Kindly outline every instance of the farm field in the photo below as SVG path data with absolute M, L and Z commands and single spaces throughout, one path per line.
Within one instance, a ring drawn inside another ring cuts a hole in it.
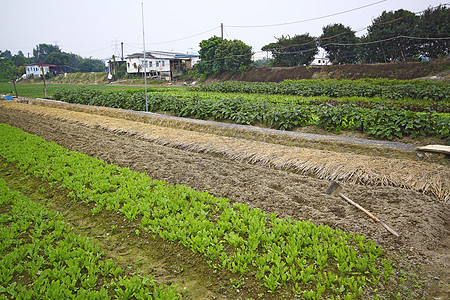
M 428 81 L 370 80 L 347 81 L 325 80 L 315 80 L 311 81 L 297 80 L 278 83 L 253 83 L 229 82 L 205 85 L 187 90 L 153 90 L 146 95 L 141 91 L 121 91 L 113 92 L 95 91 L 84 87 L 77 89 L 59 89 L 53 95 L 53 99 L 71 103 L 118 108 L 140 111 L 146 110 L 190 118 L 222 121 L 248 125 L 255 125 L 283 130 L 294 130 L 310 126 L 315 126 L 328 131 L 356 131 L 371 137 L 390 140 L 408 137 L 415 139 L 419 137 L 432 137 L 442 141 L 437 143 L 450 143 L 449 92 L 448 87 L 445 83 Z
M 44 98 L 44 87 L 43 83 L 17 83 L 16 86 L 19 96 L 19 97 L 23 97 Z M 115 90 L 121 90 L 125 89 L 130 90 L 143 89 L 139 86 L 130 86 L 106 85 L 95 85 L 93 84 L 88 87 L 93 90 L 102 90 L 106 91 Z M 47 92 L 49 97 L 58 89 L 63 88 L 67 89 L 72 87 L 73 88 L 77 88 L 77 85 L 73 85 L 58 83 L 47 83 Z M 4 82 L 0 82 L 0 94 L 10 94 L 15 96 L 14 87 L 13 83 Z
M 343 185 L 345 195 L 369 210 L 399 233 L 401 237 L 397 239 L 361 212 L 336 197 L 329 196 L 325 192 L 330 183 L 326 174 L 319 180 L 320 174 L 308 171 L 302 176 L 301 171 L 272 163 L 289 152 L 270 150 L 270 143 L 252 142 L 247 139 L 231 138 L 218 134 L 202 134 L 210 139 L 208 144 L 200 144 L 201 140 L 193 140 L 195 132 L 138 122 L 116 117 L 107 117 L 96 111 L 77 112 L 60 107 L 56 108 L 34 105 L 1 102 L 0 122 L 6 123 L 54 142 L 70 150 L 74 150 L 122 167 L 126 167 L 172 184 L 182 184 L 199 191 L 207 191 L 214 196 L 229 198 L 232 203 L 243 203 L 267 213 L 274 213 L 281 218 L 291 218 L 298 221 L 307 220 L 349 233 L 363 234 L 385 250 L 388 258 L 393 260 L 395 272 L 391 281 L 379 287 L 378 293 L 372 288 L 364 291 L 365 297 L 373 296 L 377 293 L 389 297 L 399 296 L 407 299 L 447 297 L 449 293 L 448 250 L 449 245 L 448 210 L 448 164 L 438 164 L 406 158 L 392 158 L 380 155 L 377 175 L 363 185 L 350 178 Z M 218 276 L 227 280 L 213 279 L 203 291 L 206 299 L 223 295 L 231 299 L 291 297 L 283 292 L 276 294 L 254 284 L 245 277 L 231 277 L 225 271 Z M 443 183 L 431 191 L 422 194 L 423 188 L 401 188 L 401 181 L 395 187 L 391 180 L 384 181 L 379 178 L 401 178 L 403 174 L 389 174 L 389 169 L 394 169 L 393 173 L 408 169 L 414 170 L 416 176 L 429 176 L 434 173 L 439 174 L 436 180 Z M 342 159 L 341 167 L 362 161 L 356 168 L 362 170 L 368 165 L 363 155 L 348 150 L 343 157 L 337 152 L 331 153 L 337 162 Z M 256 153 L 261 150 L 267 152 L 265 159 L 254 160 L 244 155 L 245 150 L 234 147 L 237 152 L 231 156 L 221 145 L 229 144 L 234 145 L 246 145 Z M 139 251 L 139 246 L 127 245 L 128 252 Z M 300 156 L 306 149 L 292 146 L 287 148 L 296 149 Z M 154 135 L 158 133 L 166 138 L 166 144 Z M 179 248 L 165 250 L 187 254 Z M 125 226 L 124 232 L 136 230 L 131 226 Z M 63 210 L 63 205 L 53 204 L 57 210 Z M 316 156 L 325 155 L 321 151 L 313 152 Z M 202 272 L 210 272 L 207 264 Z M 101 240 L 109 240 L 105 235 L 101 235 Z M 403 167 L 392 168 L 395 163 Z M 139 240 L 152 239 L 142 236 Z M 427 173 L 427 167 L 435 171 Z M 374 160 L 375 151 L 369 160 Z M 385 169 L 381 164 L 390 166 Z M 189 140 L 198 144 L 189 144 Z

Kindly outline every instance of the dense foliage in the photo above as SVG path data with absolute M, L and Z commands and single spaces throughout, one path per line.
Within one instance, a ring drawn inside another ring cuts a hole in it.
M 419 44 L 417 40 L 406 38 L 406 36 L 419 37 L 419 34 L 417 25 L 419 17 L 408 11 L 400 9 L 394 12 L 388 12 L 384 11 L 381 15 L 373 20 L 373 24 L 368 29 L 368 34 L 364 37 L 363 42 L 368 44 L 364 45 L 363 50 L 365 53 L 366 61 L 371 63 L 388 62 L 395 62 L 399 60 L 405 61 L 410 57 L 419 53 Z M 383 41 L 379 43 L 372 43 L 370 42 Z
M 56 65 L 61 68 L 66 72 L 70 73 L 75 72 L 101 72 L 105 70 L 105 66 L 103 62 L 98 59 L 86 58 L 82 58 L 81 56 L 71 53 L 63 52 L 58 46 L 45 44 L 39 44 L 33 51 L 34 55 L 32 59 L 33 62 L 43 62 Z
M 390 261 L 383 258 L 383 250 L 363 236 L 351 234 L 322 225 L 317 226 L 307 221 L 295 221 L 291 219 L 280 219 L 274 214 L 267 215 L 260 210 L 241 203 L 230 204 L 228 199 L 216 198 L 205 192 L 198 192 L 183 186 L 169 185 L 162 181 L 154 181 L 145 175 L 112 165 L 80 153 L 68 151 L 54 143 L 46 142 L 43 138 L 29 134 L 8 125 L 0 124 L 0 153 L 9 163 L 15 165 L 24 173 L 58 184 L 67 191 L 74 200 L 93 204 L 92 213 L 96 214 L 104 209 L 116 212 L 131 221 L 139 220 L 141 230 L 136 230 L 137 235 L 142 230 L 158 235 L 167 241 L 179 243 L 203 255 L 212 268 L 228 269 L 232 273 L 255 277 L 271 292 L 281 288 L 290 289 L 295 296 L 310 299 L 344 297 L 350 299 L 361 296 L 365 288 L 376 289 L 381 282 L 386 283 L 394 271 Z M 71 253 L 67 251 L 61 254 L 67 256 Z
M 18 75 L 13 61 L 4 59 L 3 58 L 2 60 L 0 56 L 0 82 L 1 81 L 11 80 L 14 77 Z
M 450 36 L 450 9 L 445 6 L 440 6 L 434 9 L 428 8 L 420 17 L 419 24 L 420 32 L 420 36 L 424 38 L 428 38 L 431 36 L 441 39 L 427 40 L 422 40 L 421 51 L 424 56 L 432 58 L 436 58 L 443 55 L 448 55 L 449 53 L 450 40 L 448 39 Z
M 252 64 L 251 56 L 252 57 L 251 47 L 239 40 L 231 40 L 223 39 L 215 36 L 209 39 L 201 41 L 199 45 L 200 47 L 199 52 L 201 61 L 196 67 L 199 73 L 207 76 L 215 74 L 219 74 L 225 71 L 233 71 L 231 72 L 241 71 Z
M 262 50 L 271 52 L 273 57 L 273 65 L 279 67 L 285 67 L 305 65 L 309 65 L 313 61 L 314 57 L 318 52 L 318 49 L 314 38 L 307 33 L 300 35 L 296 35 L 292 37 L 288 36 L 282 36 L 278 38 L 276 42 L 268 44 L 262 47 Z
M 357 53 L 356 49 L 357 38 L 354 31 L 352 31 L 350 27 L 347 27 L 342 24 L 334 24 L 323 27 L 323 34 L 319 37 L 318 42 L 320 46 L 327 52 L 327 56 L 332 64 L 353 63 L 357 61 Z
M 420 56 L 435 58 L 449 54 L 450 18 L 450 9 L 445 6 L 441 6 L 434 8 L 429 8 L 420 16 L 406 10 L 401 9 L 396 11 L 384 12 L 378 17 L 374 19 L 372 25 L 368 27 L 368 32 L 361 40 L 360 54 L 363 61 L 370 63 L 377 63 L 416 60 Z
M 445 4 L 434 8 L 429 8 L 419 15 L 409 11 L 401 9 L 394 11 L 385 11 L 373 20 L 371 25 L 367 27 L 367 34 L 357 39 L 354 32 L 350 27 L 340 24 L 331 24 L 324 26 L 322 35 L 317 38 L 297 34 L 294 38 L 286 37 L 277 38 L 277 42 L 263 46 L 261 50 L 271 52 L 273 56 L 272 65 L 277 66 L 295 66 L 303 64 L 308 64 L 313 60 L 307 59 L 311 54 L 313 58 L 317 51 L 316 42 L 327 51 L 327 56 L 333 64 L 362 62 L 363 63 L 381 63 L 405 61 L 419 61 L 423 57 L 433 59 L 449 54 L 450 32 L 450 9 Z
M 285 130 L 308 125 L 315 124 L 326 129 L 339 131 L 343 129 L 359 130 L 375 137 L 389 139 L 406 136 L 414 137 L 419 136 L 434 136 L 445 139 L 450 137 L 450 118 L 431 113 L 420 113 L 409 111 L 394 106 L 395 109 L 380 105 L 372 105 L 366 102 L 359 102 L 352 98 L 346 103 L 316 99 L 312 101 L 306 98 L 288 97 L 266 97 L 262 95 L 254 96 L 244 94 L 228 95 L 217 93 L 183 92 L 153 92 L 148 94 L 148 107 L 151 112 L 168 112 L 181 117 L 190 117 L 200 119 L 231 120 L 239 124 L 263 124 L 268 127 Z M 77 90 L 58 90 L 53 97 L 67 102 L 136 110 L 145 110 L 145 96 L 142 92 L 132 91 L 108 92 L 93 91 L 85 88 Z

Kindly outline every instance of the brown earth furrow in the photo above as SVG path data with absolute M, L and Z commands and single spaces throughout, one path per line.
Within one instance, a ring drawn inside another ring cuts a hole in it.
M 372 185 L 391 186 L 414 190 L 436 197 L 445 202 L 450 198 L 450 169 L 445 166 L 430 163 L 351 154 L 312 149 L 300 148 L 234 138 L 164 127 L 126 120 L 55 108 L 9 103 L 10 108 L 39 114 L 65 121 L 78 122 L 85 126 L 100 128 L 117 133 L 124 133 L 138 136 L 149 140 L 160 145 L 173 147 L 195 152 L 202 152 L 222 155 L 228 158 L 290 171 L 307 175 L 313 175 L 323 179 Z

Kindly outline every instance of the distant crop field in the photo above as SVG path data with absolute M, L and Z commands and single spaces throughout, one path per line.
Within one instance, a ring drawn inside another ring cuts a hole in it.
M 17 92 L 20 97 L 44 98 L 44 87 L 43 83 L 16 83 Z M 114 90 L 138 90 L 144 88 L 137 86 L 129 86 L 107 85 L 89 85 L 88 87 L 93 90 L 103 90 L 107 91 Z M 51 97 L 54 92 L 59 88 L 63 88 L 67 89 L 80 87 L 82 85 L 58 84 L 47 84 L 47 91 L 48 97 Z M 7 82 L 0 82 L 0 94 L 10 94 L 15 95 L 14 84 Z

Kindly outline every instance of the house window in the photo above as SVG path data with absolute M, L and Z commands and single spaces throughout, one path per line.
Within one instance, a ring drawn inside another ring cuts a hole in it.
M 150 67 L 152 67 L 152 61 L 150 61 Z
M 164 68 L 165 63 L 166 62 L 162 61 L 162 65 Z

